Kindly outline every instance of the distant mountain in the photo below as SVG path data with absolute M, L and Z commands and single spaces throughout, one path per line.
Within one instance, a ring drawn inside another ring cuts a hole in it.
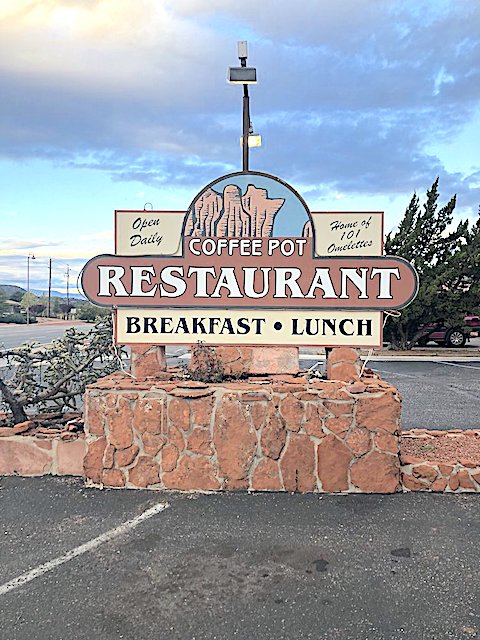
M 23 288 L 16 285 L 0 284 L 0 288 L 4 293 L 9 300 L 16 292 L 20 292 L 22 295 L 26 293 L 26 289 Z M 48 290 L 41 289 L 35 289 L 31 288 L 30 291 L 35 295 L 40 296 L 44 295 L 48 295 Z M 51 296 L 60 298 L 65 299 L 67 298 L 66 293 L 63 293 L 56 290 L 51 290 Z M 85 297 L 78 293 L 70 292 L 69 297 L 70 299 L 85 300 Z
M 16 285 L 2 284 L 0 284 L 0 288 L 3 292 L 6 295 L 7 299 L 11 299 L 11 296 L 18 292 L 19 292 L 23 295 L 27 291 L 24 289 Z
M 35 289 L 31 288 L 30 291 L 38 296 L 48 295 L 48 290 L 41 289 Z M 51 294 L 52 297 L 57 297 L 66 299 L 67 297 L 66 293 L 63 293 L 52 289 Z M 69 298 L 72 299 L 85 300 L 85 297 L 78 293 L 70 292 L 69 294 Z

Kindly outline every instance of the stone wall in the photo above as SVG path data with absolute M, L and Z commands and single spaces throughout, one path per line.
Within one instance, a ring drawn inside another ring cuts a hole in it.
M 0 475 L 40 476 L 45 475 L 54 475 L 83 476 L 83 460 L 86 450 L 85 440 L 83 434 L 78 437 L 74 436 L 67 440 L 55 435 L 55 431 L 51 429 L 51 436 L 44 434 L 0 435 Z
M 480 493 L 480 430 L 439 430 L 414 429 L 402 432 L 391 431 L 397 417 L 384 423 L 386 429 L 365 419 L 369 398 L 385 420 L 395 392 L 384 385 L 327 383 L 324 389 L 314 382 L 307 391 L 296 391 L 300 378 L 266 381 L 252 391 L 242 386 L 213 388 L 196 384 L 160 383 L 165 394 L 158 394 L 158 384 L 126 382 L 114 376 L 114 396 L 100 383 L 91 390 L 91 423 L 96 434 L 89 435 L 90 452 L 86 460 L 88 481 L 94 485 L 189 489 L 196 482 L 199 490 L 230 489 L 353 492 L 391 492 L 395 482 L 399 482 L 397 490 L 409 492 Z M 32 423 L 21 423 L 12 428 L 0 427 L 0 475 L 40 476 L 45 475 L 84 476 L 83 462 L 87 447 L 83 435 L 64 431 L 31 428 Z M 392 476 L 391 457 L 399 442 L 399 465 Z M 131 413 L 136 405 L 140 407 L 144 417 L 134 419 Z M 122 418 L 132 433 L 122 437 Z M 235 436 L 231 451 L 227 441 L 228 434 Z M 251 421 L 260 417 L 260 428 L 255 428 Z M 271 394 L 275 408 L 265 406 Z M 106 412 L 97 417 L 98 405 Z M 317 394 L 317 400 L 303 394 Z M 373 441 L 374 449 L 366 450 Z M 210 426 L 202 426 L 206 418 Z M 271 383 L 272 389 L 262 386 Z
M 480 430 L 454 430 L 444 431 L 421 429 L 414 429 L 402 434 L 400 458 L 401 464 L 402 484 L 405 491 L 456 492 L 480 492 Z
M 114 374 L 88 387 L 86 395 L 85 427 L 88 451 L 85 457 L 85 475 L 90 484 L 101 486 L 209 491 L 227 490 L 323 492 L 372 492 L 391 493 L 400 489 L 399 448 L 399 427 L 401 403 L 396 389 L 380 379 L 370 378 L 355 382 L 328 381 L 292 375 L 274 375 L 209 386 L 203 383 L 185 380 L 180 373 L 165 372 L 150 380 L 138 380 L 121 373 Z

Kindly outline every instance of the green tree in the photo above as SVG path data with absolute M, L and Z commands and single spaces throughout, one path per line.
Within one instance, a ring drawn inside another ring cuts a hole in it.
M 59 314 L 60 312 L 60 303 L 61 299 L 57 297 L 53 297 L 51 300 L 51 316 L 55 316 Z
M 43 308 L 42 309 L 37 315 L 41 314 L 45 316 L 47 315 L 48 305 L 48 296 L 44 294 L 44 295 L 39 296 L 37 304 L 42 306 Z
M 463 325 L 463 315 L 469 311 L 472 263 L 473 255 L 469 248 L 471 243 L 480 241 L 479 228 L 470 231 L 468 221 L 460 221 L 456 227 L 452 227 L 456 196 L 452 196 L 446 205 L 438 207 L 439 194 L 438 189 L 438 177 L 426 194 L 426 202 L 421 206 L 417 194 L 413 195 L 397 231 L 386 238 L 385 251 L 387 255 L 397 255 L 405 258 L 417 269 L 420 285 L 417 297 L 407 308 L 403 309 L 399 318 L 389 318 L 385 331 L 385 338 L 391 341 L 393 348 L 408 349 L 415 345 L 422 337 L 421 325 L 432 321 L 442 323 L 449 327 Z
M 0 288 L 0 316 L 7 312 L 8 308 L 6 302 L 6 298 L 7 300 L 5 293 Z
M 73 307 L 73 305 L 69 303 L 64 302 L 60 302 L 59 305 L 59 309 L 64 319 L 68 319 L 68 316 Z
M 39 300 L 37 296 L 31 292 L 25 292 L 25 293 L 22 297 L 21 302 L 21 306 L 22 310 L 26 310 L 28 306 L 30 308 L 35 305 L 38 304 Z
M 480 210 L 478 217 L 475 223 L 467 231 L 465 235 L 465 241 L 460 252 L 455 257 L 455 279 L 449 285 L 451 289 L 457 291 L 459 302 L 466 313 L 480 314 Z
M 76 317 L 81 320 L 89 322 L 93 322 L 99 318 L 105 318 L 111 314 L 111 308 L 105 308 L 94 305 L 88 302 L 85 302 L 78 306 L 77 311 Z
M 43 313 L 45 309 L 45 305 L 40 303 L 36 303 L 30 306 L 30 311 L 33 315 L 37 316 Z

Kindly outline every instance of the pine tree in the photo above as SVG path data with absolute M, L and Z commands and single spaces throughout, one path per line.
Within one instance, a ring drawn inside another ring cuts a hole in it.
M 386 238 L 385 251 L 387 255 L 397 255 L 405 258 L 415 267 L 419 275 L 420 287 L 416 298 L 401 314 L 400 318 L 389 318 L 385 331 L 385 338 L 391 341 L 393 348 L 408 349 L 415 345 L 422 337 L 422 325 L 434 321 L 449 327 L 462 326 L 464 314 L 472 310 L 472 302 L 478 282 L 474 285 L 473 266 L 476 259 L 478 271 L 480 234 L 479 223 L 470 230 L 468 221 L 460 221 L 455 229 L 451 228 L 456 201 L 455 195 L 442 207 L 438 206 L 438 191 L 439 179 L 437 178 L 426 193 L 426 201 L 421 207 L 417 194 L 413 195 L 397 231 Z

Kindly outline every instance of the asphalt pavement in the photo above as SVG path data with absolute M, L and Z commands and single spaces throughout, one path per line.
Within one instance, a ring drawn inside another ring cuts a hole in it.
M 383 378 L 398 388 L 402 396 L 402 429 L 420 428 L 437 429 L 466 429 L 471 428 L 480 429 L 480 362 L 451 361 L 445 362 L 380 362 L 372 361 L 367 364 Z
M 48 324 L 38 323 L 39 324 L 21 325 L 0 324 L 0 347 L 9 348 L 15 347 L 27 342 L 33 342 L 41 344 L 48 344 L 53 340 L 62 337 L 67 328 L 72 327 L 80 331 L 87 331 L 92 328 L 93 324 L 83 324 L 75 323 L 71 324 L 63 323 Z
M 1 639 L 6 640 L 84 640 L 98 639 L 159 640 L 268 640 L 325 639 L 412 640 L 480 637 L 480 594 L 478 572 L 478 546 L 480 503 L 477 495 L 429 495 L 421 494 L 332 496 L 273 494 L 188 495 L 127 490 L 105 491 L 85 489 L 80 481 L 55 478 L 26 479 L 13 477 L 0 479 L 0 579 Z M 127 523 L 156 504 L 168 502 L 169 508 L 91 549 L 88 542 Z M 30 571 L 30 581 L 14 580 Z M 76 557 L 72 551 L 87 548 Z

